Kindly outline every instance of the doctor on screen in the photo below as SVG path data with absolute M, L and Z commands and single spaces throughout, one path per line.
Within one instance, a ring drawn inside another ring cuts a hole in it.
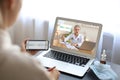
M 72 33 L 65 38 L 64 41 L 64 42 L 68 42 L 72 45 L 71 46 L 77 47 L 75 48 L 79 48 L 80 47 L 84 40 L 84 36 L 81 34 L 80 33 L 81 27 L 79 25 L 75 25 L 74 28 L 74 33 Z

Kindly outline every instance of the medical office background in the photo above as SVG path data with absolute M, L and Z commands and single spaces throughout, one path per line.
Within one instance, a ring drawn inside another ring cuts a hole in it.
M 104 43 L 104 47 L 108 47 L 107 50 L 110 55 L 110 61 L 115 63 L 120 64 L 120 30 L 119 32 L 120 28 L 120 0 L 23 0 L 23 5 L 18 19 L 9 32 L 10 32 L 13 42 L 14 43 L 18 45 L 22 44 L 21 43 L 24 39 L 29 37 L 31 39 L 46 39 L 51 40 L 51 38 L 54 26 L 55 19 L 57 16 L 62 17 L 70 18 L 87 21 L 101 23 L 103 26 L 102 33 L 98 49 L 97 56 L 95 56 L 99 58 L 99 56 L 103 47 L 103 43 Z M 108 36 L 110 36 L 110 39 L 109 37 L 107 38 L 105 37 L 105 40 L 104 40 L 104 36 Z

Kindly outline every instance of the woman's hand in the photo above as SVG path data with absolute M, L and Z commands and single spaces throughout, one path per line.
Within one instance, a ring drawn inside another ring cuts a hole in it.
M 28 39 L 29 41 L 29 38 L 28 38 L 24 40 L 23 41 L 21 45 L 21 50 L 23 53 L 27 52 L 32 55 L 34 55 L 39 51 L 33 51 L 35 50 L 31 51 L 33 50 L 29 51 L 26 51 L 26 43 Z
M 48 70 L 50 74 L 49 76 L 54 80 L 58 80 L 60 75 L 60 73 L 54 66 L 53 68 L 49 68 Z
M 25 45 L 27 40 L 29 39 L 26 39 L 22 41 L 21 46 L 21 50 L 22 52 L 26 52 L 26 45 Z

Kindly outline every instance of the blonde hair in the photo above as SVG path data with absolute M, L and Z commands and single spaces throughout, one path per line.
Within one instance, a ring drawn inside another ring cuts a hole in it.
M 3 19 L 2 15 L 1 6 L 2 0 L 0 0 L 0 28 L 1 28 L 3 23 Z
M 17 16 L 20 10 L 21 6 L 21 4 L 22 0 L 15 0 L 15 3 L 13 3 L 14 6 L 12 7 L 11 5 L 11 9 L 15 9 L 13 10 L 8 10 L 5 6 L 6 4 L 7 6 L 7 1 L 9 0 L 0 0 L 0 27 L 1 29 L 5 29 L 9 27 L 14 23 L 17 18 Z M 14 5 L 14 4 L 15 4 L 16 5 Z M 4 5 L 4 4 L 5 4 L 5 5 Z
M 1 27 L 3 22 L 1 14 L 1 11 L 0 13 L 0 27 Z

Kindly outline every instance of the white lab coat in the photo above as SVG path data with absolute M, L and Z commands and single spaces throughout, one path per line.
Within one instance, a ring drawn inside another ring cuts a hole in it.
M 24 55 L 20 50 L 20 48 L 19 47 L 12 44 L 11 41 L 10 37 L 7 31 L 4 31 L 0 29 L 0 80 L 51 80 L 48 77 L 48 73 L 45 68 L 41 65 L 42 64 L 33 58 L 34 57 Z
M 84 36 L 81 34 L 79 34 L 76 38 L 73 32 L 72 34 L 68 35 L 65 39 L 64 41 L 66 42 L 66 41 L 70 40 L 70 43 L 74 43 L 79 45 L 77 46 L 80 47 L 84 40 Z

